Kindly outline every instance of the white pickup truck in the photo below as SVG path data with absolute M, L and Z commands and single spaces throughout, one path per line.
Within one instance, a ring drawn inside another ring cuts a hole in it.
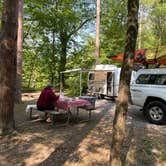
M 166 67 L 165 69 L 159 68 L 161 69 L 142 69 L 137 72 L 135 78 L 131 83 L 130 87 L 132 100 L 133 104 L 141 107 L 145 116 L 151 123 L 158 124 L 162 124 L 166 122 Z
M 141 69 L 137 71 L 133 71 L 132 74 L 130 88 L 131 86 L 131 93 L 133 104 L 142 107 L 141 109 L 144 110 L 145 115 L 149 121 L 156 124 L 160 124 L 164 122 L 166 118 L 166 68 L 161 68 L 159 69 Z M 96 65 L 96 67 L 93 71 L 89 72 L 88 83 L 88 91 L 93 95 L 97 95 L 101 98 L 104 98 L 105 96 L 109 97 L 114 98 L 118 96 L 118 90 L 119 86 L 120 74 L 121 69 L 114 65 L 105 65 L 99 64 L 101 65 Z

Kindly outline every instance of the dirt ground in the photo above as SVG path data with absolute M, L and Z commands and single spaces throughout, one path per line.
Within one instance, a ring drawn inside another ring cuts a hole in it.
M 96 109 L 92 113 L 92 118 L 90 121 L 86 121 L 88 115 L 86 111 L 82 110 L 80 116 L 79 122 L 77 124 L 73 119 L 68 126 L 59 126 L 44 122 L 41 119 L 41 115 L 31 120 L 25 112 L 26 104 L 34 103 L 39 94 L 37 93 L 28 93 L 23 95 L 23 103 L 15 106 L 15 117 L 17 132 L 11 136 L 0 137 L 0 166 L 63 166 L 104 166 L 108 165 L 109 157 L 109 152 L 112 130 L 112 124 L 114 113 L 114 102 L 110 100 L 98 100 L 96 103 Z M 126 140 L 123 147 L 123 160 L 126 166 L 166 166 L 166 126 L 162 124 L 162 126 L 150 124 L 144 119 L 142 113 L 134 106 L 130 106 L 127 123 L 127 133 Z

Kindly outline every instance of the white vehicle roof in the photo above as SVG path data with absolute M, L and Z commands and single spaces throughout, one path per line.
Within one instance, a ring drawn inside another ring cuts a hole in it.
M 114 65 L 104 64 L 98 64 L 100 65 L 96 65 L 95 70 L 98 71 L 98 70 L 105 71 L 114 70 L 118 68 L 118 67 Z
M 154 69 L 141 69 L 137 71 L 137 74 L 166 74 L 166 68 L 158 68 Z

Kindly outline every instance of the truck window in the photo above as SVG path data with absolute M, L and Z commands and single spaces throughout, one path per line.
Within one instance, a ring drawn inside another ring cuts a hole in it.
M 148 84 L 150 77 L 150 75 L 148 74 L 142 74 L 137 78 L 136 83 L 139 84 Z
M 95 75 L 93 74 L 95 73 L 90 73 L 89 76 L 89 80 L 94 80 Z
M 157 75 L 156 81 L 155 84 L 160 85 L 166 85 L 166 74 L 161 74 L 163 75 Z
M 157 79 L 157 75 L 150 75 L 150 77 L 148 83 L 149 84 L 155 84 L 155 83 Z
M 166 74 L 143 74 L 139 76 L 136 81 L 137 84 L 144 84 L 159 85 L 166 85 Z

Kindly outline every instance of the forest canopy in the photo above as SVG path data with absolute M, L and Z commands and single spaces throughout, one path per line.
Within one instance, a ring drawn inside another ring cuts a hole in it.
M 80 68 L 92 68 L 95 64 L 95 38 L 96 4 L 96 0 L 78 0 L 74 1 L 68 0 L 32 0 L 34 1 L 24 0 L 24 20 L 23 27 L 24 31 L 23 38 L 23 63 L 22 84 L 25 89 L 39 89 L 49 82 L 50 82 L 59 87 L 59 72 L 67 69 Z M 127 18 L 127 0 L 121 0 L 117 1 L 111 0 L 106 0 L 101 2 L 101 12 L 100 35 L 100 63 L 106 64 L 117 63 L 109 59 L 108 56 L 118 54 L 124 52 L 125 38 Z M 166 3 L 160 0 L 142 0 L 140 4 L 139 15 L 139 31 L 136 49 L 149 48 L 154 48 L 166 45 L 166 38 L 163 37 L 166 35 Z M 66 78 L 68 86 L 78 78 Z M 0 10 L 2 10 L 2 0 L 0 6 Z

